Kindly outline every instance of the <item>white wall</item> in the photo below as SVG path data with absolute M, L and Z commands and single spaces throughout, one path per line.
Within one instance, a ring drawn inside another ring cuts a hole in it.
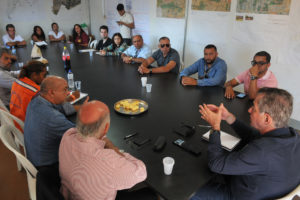
M 49 0 L 45 1 L 46 0 L 1 0 L 0 3 L 0 33 L 1 39 L 3 34 L 7 34 L 5 28 L 6 24 L 11 23 L 15 25 L 16 29 L 16 33 L 21 35 L 25 40 L 29 41 L 35 25 L 40 25 L 43 29 L 48 38 L 48 33 L 51 29 L 51 22 L 57 22 L 61 30 L 67 35 L 71 35 L 71 30 L 73 29 L 73 25 L 77 23 L 81 24 L 85 22 L 87 25 L 89 22 L 89 17 L 88 0 L 81 0 L 81 4 L 69 10 L 68 10 L 62 5 L 57 15 L 52 14 L 52 9 L 53 1 Z M 11 9 L 15 6 L 12 5 L 15 4 L 16 9 Z M 1 43 L 2 45 L 2 38 Z

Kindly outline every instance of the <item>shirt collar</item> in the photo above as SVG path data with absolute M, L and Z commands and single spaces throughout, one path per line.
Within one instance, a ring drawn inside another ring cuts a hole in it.
M 292 137 L 296 135 L 295 130 L 291 127 L 285 127 L 283 128 L 278 128 L 268 132 L 262 135 L 262 137 L 276 137 L 283 138 Z

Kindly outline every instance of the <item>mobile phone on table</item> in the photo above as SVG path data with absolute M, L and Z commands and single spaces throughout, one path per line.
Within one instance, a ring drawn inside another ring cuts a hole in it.
M 138 146 L 141 146 L 151 141 L 149 138 L 140 138 L 135 140 L 132 142 Z
M 246 94 L 242 93 L 240 93 L 235 96 L 238 98 L 242 98 L 240 99 L 245 98 Z
M 199 155 L 201 154 L 201 150 L 200 147 L 195 145 L 189 144 L 185 141 L 181 139 L 178 139 L 173 142 L 173 143 L 178 146 L 191 153 L 195 155 Z

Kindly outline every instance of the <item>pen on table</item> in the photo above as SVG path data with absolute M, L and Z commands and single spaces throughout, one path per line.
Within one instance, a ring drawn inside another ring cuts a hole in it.
M 197 124 L 198 127 L 211 128 L 211 127 L 212 126 L 208 125 Z
M 128 135 L 124 137 L 124 140 L 128 139 L 138 134 L 136 131 L 135 133 L 131 134 Z

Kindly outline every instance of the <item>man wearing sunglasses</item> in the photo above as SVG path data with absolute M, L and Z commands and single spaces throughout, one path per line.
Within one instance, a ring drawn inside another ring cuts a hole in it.
M 139 66 L 138 71 L 142 74 L 163 73 L 172 72 L 177 74 L 179 72 L 180 62 L 180 58 L 178 53 L 175 49 L 171 48 L 170 42 L 169 38 L 165 37 L 161 37 L 159 40 L 159 46 L 158 44 L 159 49 L 152 54 L 152 56 L 147 59 Z M 159 67 L 152 68 L 148 68 L 148 66 L 154 62 L 156 61 L 158 66 Z
M 257 53 L 256 53 L 253 59 L 251 62 L 252 67 L 249 69 L 243 72 L 239 75 L 233 79 L 225 83 L 225 87 L 226 89 L 225 94 L 225 98 L 232 99 L 236 96 L 235 95 L 233 88 L 234 87 L 242 83 L 244 84 L 244 92 L 249 95 L 249 99 L 254 99 L 259 88 L 266 87 L 274 87 L 276 88 L 278 84 L 275 75 L 269 70 L 271 57 L 270 54 L 265 51 L 261 51 Z
M 220 58 L 218 58 L 218 54 L 216 46 L 212 44 L 208 44 L 204 49 L 204 58 L 200 59 L 190 66 L 184 69 L 180 74 L 181 81 L 182 85 L 187 86 L 185 85 L 212 86 L 223 86 L 226 80 L 227 66 L 225 62 L 225 61 Z M 187 77 L 195 73 L 198 72 L 198 80 L 190 77 Z

